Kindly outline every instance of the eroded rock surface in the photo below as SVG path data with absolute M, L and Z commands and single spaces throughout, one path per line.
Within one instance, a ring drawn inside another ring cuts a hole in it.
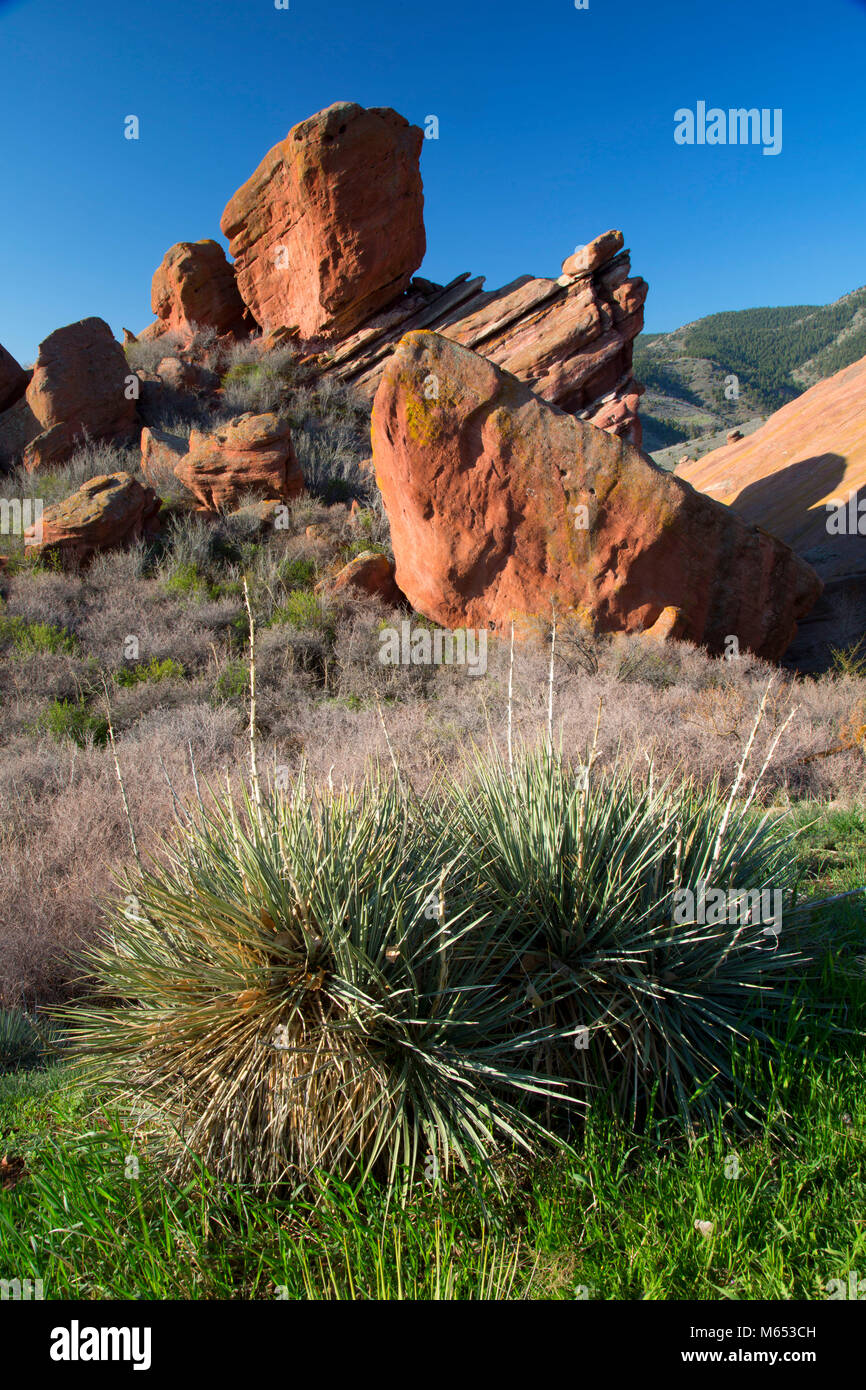
M 677 635 L 720 652 L 732 634 L 742 647 L 772 660 L 781 655 L 822 588 L 816 574 L 787 546 L 659 468 L 629 442 L 552 407 L 511 374 L 437 333 L 408 333 L 386 365 L 373 407 L 373 445 L 376 474 L 388 514 L 396 564 L 396 583 L 415 608 L 446 627 L 489 627 L 505 633 L 513 620 L 549 618 L 552 607 L 599 631 L 641 632 L 654 627 L 668 610 L 677 610 Z

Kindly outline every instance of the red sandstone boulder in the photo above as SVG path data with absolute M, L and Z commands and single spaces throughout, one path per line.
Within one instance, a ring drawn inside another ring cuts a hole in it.
M 285 501 L 269 498 L 249 503 L 229 514 L 233 521 L 241 523 L 250 535 L 264 535 L 271 531 L 286 528 L 286 510 Z
M 202 511 L 235 510 L 248 493 L 285 502 L 304 490 L 304 478 L 293 446 L 289 425 L 272 413 L 253 415 L 248 413 L 237 417 L 211 434 L 191 431 L 188 451 L 174 466 L 175 476 L 196 498 Z
M 27 374 L 14 357 L 0 343 L 0 411 L 4 411 L 21 399 L 24 394 L 28 380 Z
M 564 276 L 575 276 L 593 272 L 610 260 L 623 248 L 624 240 L 622 230 L 611 230 L 597 236 L 587 244 L 579 248 L 562 263 L 562 271 Z
M 141 470 L 148 484 L 157 490 L 169 478 L 174 475 L 175 466 L 186 454 L 189 440 L 154 427 L 145 427 L 141 433 L 140 445 L 141 449 Z
M 637 413 L 640 396 L 635 392 L 621 397 L 616 397 L 603 401 L 597 409 L 582 417 L 589 423 L 614 435 L 627 438 L 639 448 L 641 443 L 641 434 L 640 423 Z
M 426 252 L 419 161 L 424 133 L 390 108 L 365 109 L 354 103 L 340 102 L 296 125 L 265 157 L 259 167 L 229 202 L 220 222 L 229 240 L 241 295 L 264 331 L 297 325 L 303 338 L 343 336 L 404 291 Z
M 771 660 L 780 656 L 822 589 L 816 574 L 785 545 L 658 468 L 628 442 L 548 405 L 518 379 L 481 357 L 434 333 L 409 332 L 388 362 L 374 402 L 372 438 L 376 475 L 389 517 L 396 564 L 396 583 L 415 608 L 446 627 L 492 627 L 505 633 L 513 620 L 549 616 L 552 606 L 595 630 L 637 632 L 652 628 L 670 608 L 680 610 L 675 630 L 683 639 L 722 651 L 727 637 L 736 635 L 741 646 Z
M 129 543 L 158 530 L 158 515 L 161 504 L 152 489 L 143 487 L 126 472 L 94 477 L 68 498 L 45 509 L 41 518 L 41 541 L 36 541 L 37 527 L 30 527 L 24 535 L 39 553 L 49 551 L 60 555 L 63 560 L 86 561 L 97 551 Z
M 390 604 L 397 604 L 401 597 L 394 578 L 394 563 L 384 554 L 367 550 L 356 556 L 341 569 L 328 586 L 335 592 L 352 589 L 368 595 L 377 597 Z
M 0 464 L 9 467 L 19 460 L 26 446 L 41 433 L 41 426 L 30 408 L 25 396 L 0 415 Z
M 89 318 L 54 331 L 40 346 L 32 378 L 25 392 L 27 418 L 19 438 L 25 465 L 29 470 L 64 461 L 85 438 L 98 439 L 129 434 L 136 412 L 136 397 L 131 392 L 130 371 L 123 352 L 106 323 L 98 318 Z
M 170 331 L 192 334 L 194 327 L 213 327 L 219 335 L 244 336 L 252 325 L 237 287 L 234 268 L 228 261 L 222 247 L 214 240 L 204 239 L 193 243 L 181 242 L 169 248 L 153 277 L 150 303 L 157 322 L 148 327 L 141 336 L 146 340 Z
M 645 637 L 663 643 L 682 639 L 684 623 L 681 610 L 673 606 L 668 606 L 662 612 L 650 628 L 646 629 Z

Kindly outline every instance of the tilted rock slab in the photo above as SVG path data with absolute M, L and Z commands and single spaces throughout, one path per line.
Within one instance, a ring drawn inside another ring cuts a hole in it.
M 267 154 L 257 169 L 227 204 L 220 226 L 230 243 L 239 292 L 264 331 L 297 326 L 303 338 L 341 337 L 404 291 L 426 252 L 419 160 L 424 133 L 390 108 L 364 108 L 352 102 L 338 102 L 297 125 Z
M 221 336 L 229 334 L 242 337 L 253 325 L 237 287 L 234 268 L 228 261 L 222 247 L 210 238 L 192 242 L 180 242 L 169 248 L 152 279 L 151 308 L 157 320 L 139 335 L 146 341 L 170 332 L 191 333 L 194 327 L 211 327 Z
M 733 634 L 743 649 L 777 660 L 821 591 L 820 579 L 787 546 L 660 469 L 628 442 L 550 406 L 510 373 L 440 335 L 420 330 L 406 335 L 387 364 L 374 402 L 372 435 L 375 472 L 390 522 L 398 586 L 417 610 L 446 627 L 490 627 L 504 634 L 512 621 L 550 618 L 552 606 L 597 631 L 640 632 L 652 628 L 663 614 L 684 639 L 720 652 Z
M 632 375 L 633 341 L 643 328 L 643 308 L 649 286 L 642 278 L 631 277 L 629 252 L 622 248 L 622 232 L 602 233 L 577 257 L 586 268 L 556 279 L 524 276 L 496 291 L 483 291 L 484 277 L 471 280 L 466 273 L 444 288 L 413 280 L 408 292 L 339 344 L 323 361 L 323 374 L 335 374 L 371 398 L 399 339 L 408 331 L 430 329 L 474 349 L 530 385 L 542 397 L 640 446 L 641 430 L 637 409 L 642 388 Z
M 7 458 L 20 452 L 25 465 L 29 470 L 65 461 L 86 438 L 98 440 L 129 434 L 135 417 L 136 399 L 127 397 L 131 373 L 121 346 L 116 342 L 107 323 L 95 316 L 56 330 L 40 344 L 36 364 L 24 398 L 0 418 L 0 450 Z
M 142 486 L 125 471 L 114 474 L 97 476 L 87 481 L 79 490 L 63 501 L 46 508 L 41 517 L 41 542 L 38 538 L 38 525 L 25 532 L 25 536 L 39 552 L 49 551 L 59 554 L 63 560 L 86 561 L 97 551 L 130 543 L 159 530 L 158 515 L 162 503 L 151 488 Z
M 174 464 L 174 475 L 195 497 L 201 509 L 210 512 L 235 509 L 250 494 L 285 502 L 304 490 L 304 479 L 293 445 L 289 424 L 273 413 L 247 414 L 239 416 L 209 435 L 193 429 L 190 435 L 188 452 Z

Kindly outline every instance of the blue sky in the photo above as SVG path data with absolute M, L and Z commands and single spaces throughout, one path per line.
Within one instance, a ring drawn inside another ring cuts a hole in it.
M 394 107 L 417 123 L 438 115 L 440 138 L 423 149 L 428 252 L 422 273 L 444 282 L 465 269 L 485 276 L 491 289 L 525 272 L 554 276 L 575 245 L 612 226 L 623 228 L 635 271 L 650 281 L 646 328 L 660 331 L 717 310 L 771 304 L 826 302 L 866 282 L 866 179 L 864 175 L 866 7 L 861 0 L 591 0 L 583 11 L 570 0 L 291 0 L 287 11 L 270 0 L 165 0 L 120 4 L 99 0 L 0 0 L 0 112 L 3 215 L 0 224 L 0 341 L 26 363 L 53 328 L 94 313 L 137 332 L 150 321 L 150 279 L 165 250 L 176 241 L 220 236 L 219 219 L 229 197 L 295 122 L 338 99 Z M 783 109 L 783 147 L 775 158 L 754 146 L 678 146 L 673 139 L 675 110 L 707 106 Z M 123 121 L 130 113 L 140 117 L 141 140 L 124 140 Z

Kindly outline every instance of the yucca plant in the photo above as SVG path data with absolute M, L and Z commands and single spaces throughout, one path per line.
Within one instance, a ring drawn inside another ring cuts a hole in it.
M 180 1168 L 197 1158 L 223 1178 L 267 1182 L 305 1178 L 316 1170 L 362 1178 L 372 1172 L 392 1184 L 432 1156 L 445 1174 L 454 1162 L 470 1170 L 503 1142 L 528 1147 L 546 1132 L 525 1110 L 528 1099 L 560 1093 L 557 1081 L 538 1078 L 524 1059 L 535 1038 L 530 1018 L 522 1029 L 506 979 L 513 966 L 506 925 L 470 895 L 475 882 L 458 851 L 446 862 L 398 782 L 373 771 L 359 791 L 309 797 L 301 781 L 285 793 L 254 790 L 236 802 L 227 791 L 189 813 L 154 862 L 131 873 L 111 917 L 110 938 L 89 954 L 89 968 L 101 983 L 100 998 L 74 1012 L 76 1041 L 105 1076 L 126 1088 L 137 1106 L 153 1104 L 182 1138 Z
M 702 789 L 685 782 L 659 784 L 622 766 L 600 776 L 591 766 L 573 767 L 550 747 L 518 757 L 511 767 L 495 755 L 478 758 L 472 782 L 451 787 L 452 813 L 443 827 L 477 864 L 480 893 L 493 917 L 510 912 L 509 950 L 520 950 L 516 986 L 534 1006 L 544 1035 L 534 1053 L 537 1067 L 607 1093 L 617 1108 L 632 1117 L 645 1112 L 652 1093 L 661 1107 L 689 1118 L 730 1102 L 737 1089 L 731 1047 L 769 1043 L 767 1024 L 781 995 L 802 970 L 804 912 L 793 909 L 791 837 L 770 814 L 757 815 L 749 800 L 725 799 L 717 783 Z M 768 903 L 783 906 L 783 929 L 767 917 L 761 892 L 781 894 Z
M 22 1009 L 0 1009 L 0 1072 L 29 1068 L 43 1064 L 49 1053 L 58 1042 L 57 1030 L 49 1024 Z

